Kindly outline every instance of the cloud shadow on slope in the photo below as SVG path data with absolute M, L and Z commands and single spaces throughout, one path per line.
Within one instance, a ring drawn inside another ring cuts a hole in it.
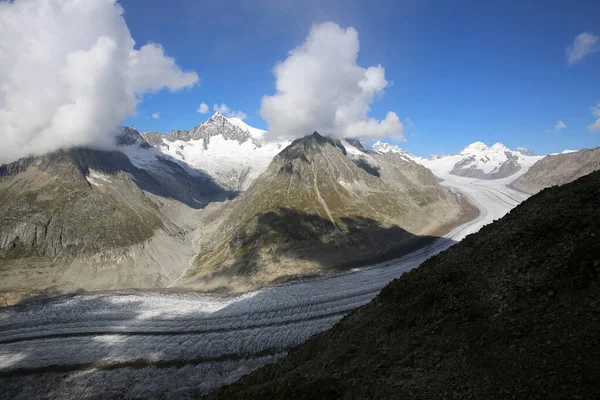
M 380 177 L 380 171 L 379 173 L 380 168 L 369 164 L 365 159 L 361 158 L 359 158 L 361 159 L 353 160 L 355 164 L 366 172 L 376 177 Z

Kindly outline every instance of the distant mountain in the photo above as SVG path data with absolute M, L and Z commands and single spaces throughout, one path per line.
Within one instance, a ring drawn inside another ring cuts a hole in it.
M 517 399 L 596 399 L 600 390 L 600 308 L 600 265 L 600 172 L 595 172 L 570 184 L 546 190 L 528 199 L 505 216 L 393 281 L 370 303 L 355 310 L 326 332 L 313 336 L 278 363 L 254 371 L 237 382 L 210 395 L 206 399 Z
M 516 189 L 530 194 L 534 194 L 545 188 L 558 185 L 563 185 L 590 173 L 600 169 L 600 147 L 593 149 L 586 149 L 578 151 L 566 151 L 560 154 L 549 155 L 538 161 L 523 175 L 513 182 L 510 186 Z
M 164 154 L 184 162 L 192 168 L 204 171 L 223 187 L 230 190 L 243 191 L 249 187 L 253 180 L 265 170 L 274 156 L 290 142 L 269 142 L 264 139 L 266 132 L 248 125 L 238 118 L 228 118 L 217 112 L 209 119 L 191 130 L 173 131 L 168 134 L 149 132 L 142 133 L 144 139 Z M 148 158 L 148 154 L 136 150 L 137 154 L 128 153 L 134 158 L 138 158 L 143 163 L 143 159 Z
M 423 236 L 440 234 L 468 215 L 465 204 L 440 185 L 436 177 L 424 167 L 393 154 L 382 155 L 365 150 L 359 142 L 326 138 L 316 133 L 297 140 L 277 154 L 266 171 L 255 180 L 247 191 L 217 214 L 205 219 L 205 231 L 199 243 L 200 254 L 180 284 L 206 290 L 219 289 L 246 290 L 300 276 L 315 275 L 353 265 L 400 254 L 423 244 Z
M 534 151 L 527 148 L 521 147 L 517 147 L 515 151 L 522 154 L 522 155 L 529 156 L 535 156 L 537 155 Z
M 376 142 L 372 149 L 380 153 L 392 152 L 430 168 L 439 178 L 449 174 L 459 176 L 483 179 L 498 179 L 505 178 L 526 170 L 538 160 L 542 158 L 529 149 L 522 148 L 512 151 L 501 143 L 497 143 L 490 147 L 482 142 L 474 142 L 455 155 L 449 156 L 434 156 L 427 159 L 415 156 L 396 146 L 392 146 L 386 143 Z
M 379 141 L 377 141 L 372 147 L 374 151 L 381 154 L 392 153 L 402 157 L 407 160 L 411 160 L 413 161 L 418 158 L 412 154 L 396 145 L 392 145 Z

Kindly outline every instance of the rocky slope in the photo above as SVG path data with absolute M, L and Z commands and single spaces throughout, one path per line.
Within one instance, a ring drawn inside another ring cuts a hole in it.
M 468 218 L 464 205 L 445 189 L 438 185 L 436 177 L 422 166 L 392 154 L 382 155 L 367 152 L 357 141 L 335 141 L 321 136 L 316 133 L 295 141 L 276 156 L 268 168 L 241 197 L 230 203 L 221 215 L 206 219 L 207 226 L 200 244 L 200 253 L 181 284 L 202 289 L 247 290 L 294 277 L 320 274 L 338 268 L 398 254 L 423 244 L 423 236 L 434 235 L 462 218 Z
M 534 194 L 545 188 L 557 185 L 562 185 L 592 172 L 600 169 L 600 147 L 593 149 L 586 149 L 574 152 L 565 153 L 561 154 L 549 155 L 537 162 L 523 175 L 513 182 L 510 186 L 525 193 Z
M 384 143 L 378 142 L 373 145 L 374 150 L 380 153 L 394 153 L 421 164 L 430 169 L 439 177 L 449 174 L 459 176 L 481 179 L 500 179 L 508 177 L 527 169 L 543 156 L 536 156 L 534 152 L 528 149 L 520 147 L 513 151 L 509 149 L 501 143 L 497 143 L 490 147 L 482 142 L 474 142 L 457 154 L 449 156 L 435 156 L 428 158 L 417 157 L 398 147 Z
M 102 151 L 77 148 L 36 157 L 22 159 L 12 163 L 0 166 L 0 293 L 13 302 L 21 297 L 41 293 L 60 293 L 80 290 L 165 286 L 177 278 L 193 256 L 188 232 L 194 229 L 186 223 L 183 214 L 191 214 L 211 201 L 228 195 L 202 171 L 194 171 L 170 157 L 155 157 L 147 170 L 136 167 L 125 154 L 119 151 Z M 118 148 L 137 148 L 146 152 L 151 148 L 134 129 L 125 129 L 117 139 Z
M 286 146 L 289 142 L 268 142 L 264 140 L 265 131 L 251 127 L 238 118 L 228 118 L 217 112 L 209 119 L 191 130 L 173 131 L 165 135 L 159 133 L 147 132 L 142 134 L 146 141 L 154 146 L 161 152 L 187 164 L 192 168 L 202 170 L 209 174 L 217 183 L 227 189 L 237 191 L 243 191 L 247 189 L 255 178 L 265 170 L 274 156 Z M 136 151 L 138 158 L 142 159 L 148 156 L 147 152 Z
M 600 359 L 600 240 L 600 172 L 595 172 L 570 184 L 544 190 L 521 204 L 507 215 L 390 283 L 372 302 L 356 310 L 327 332 L 312 337 L 278 364 L 255 371 L 238 382 L 213 394 L 210 399 L 341 398 L 481 399 L 532 398 L 555 399 L 595 399 L 599 391 Z

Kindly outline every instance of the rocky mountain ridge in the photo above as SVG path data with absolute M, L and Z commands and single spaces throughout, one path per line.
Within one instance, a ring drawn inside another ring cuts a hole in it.
M 523 175 L 513 182 L 510 186 L 525 193 L 534 194 L 545 188 L 567 183 L 600 169 L 600 147 L 592 149 L 584 149 L 576 152 L 571 151 L 558 154 L 549 155 L 537 162 Z
M 207 219 L 207 230 L 199 245 L 202 250 L 182 281 L 183 285 L 206 290 L 247 290 L 295 277 L 326 273 L 341 267 L 391 255 L 417 247 L 426 236 L 439 234 L 463 218 L 470 218 L 468 207 L 446 189 L 440 187 L 434 175 L 422 166 L 393 155 L 382 155 L 366 151 L 358 142 L 326 138 L 316 133 L 294 141 L 274 158 L 267 170 L 237 199 L 229 203 L 219 216 Z

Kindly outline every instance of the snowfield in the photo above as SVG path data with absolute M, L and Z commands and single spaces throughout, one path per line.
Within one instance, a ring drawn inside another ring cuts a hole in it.
M 529 196 L 505 187 L 508 180 L 481 180 L 445 175 L 443 184 L 464 197 L 481 211 L 479 216 L 425 247 L 402 258 L 322 278 L 301 280 L 238 296 L 216 296 L 193 293 L 161 291 L 126 291 L 71 295 L 0 310 L 0 383 L 5 397 L 19 399 L 46 398 L 142 398 L 150 396 L 164 398 L 195 398 L 222 385 L 232 382 L 256 368 L 279 360 L 289 349 L 302 343 L 310 336 L 329 328 L 353 309 L 367 303 L 390 281 L 487 224 L 499 218 Z

